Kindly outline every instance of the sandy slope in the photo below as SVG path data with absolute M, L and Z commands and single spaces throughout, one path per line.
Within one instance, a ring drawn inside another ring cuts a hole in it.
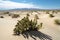
M 13 36 L 13 31 L 15 24 L 16 26 L 17 20 L 23 19 L 22 18 L 26 15 L 21 15 L 20 18 L 18 18 L 14 19 L 16 18 L 12 19 L 12 18 L 8 16 L 6 17 L 5 15 L 5 18 L 0 18 L 0 40 L 35 40 L 30 37 L 28 38 L 30 39 L 25 39 L 22 35 L 20 36 Z M 59 25 L 55 25 L 54 23 L 54 19 L 58 18 L 58 20 L 60 16 L 59 12 L 57 15 L 56 13 L 54 18 L 50 18 L 49 15 L 50 14 L 45 14 L 41 13 L 43 14 L 38 14 L 38 15 L 40 19 L 39 18 L 38 23 L 43 22 L 43 26 L 42 29 L 40 29 L 41 32 L 48 35 L 52 37 L 52 40 L 60 40 L 60 26 Z M 31 19 L 33 19 L 34 15 L 34 13 L 37 14 L 35 13 L 37 12 L 33 12 L 33 15 L 29 14 L 31 15 L 30 18 Z M 41 40 L 39 39 L 37 38 L 37 40 Z

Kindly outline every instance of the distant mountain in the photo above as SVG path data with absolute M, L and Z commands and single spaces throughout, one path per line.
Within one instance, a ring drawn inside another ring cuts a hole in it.
M 10 11 L 21 10 L 41 10 L 37 8 L 16 8 L 14 9 L 8 9 L 0 10 L 1 11 Z
M 26 10 L 40 10 L 42 9 L 34 8 L 16 8 L 14 9 L 9 9 L 5 10 L 4 8 L 4 10 L 0 10 L 0 12 L 3 11 L 15 11 Z
M 41 10 L 37 8 L 17 8 L 15 9 L 10 9 L 13 10 Z
M 33 8 L 16 8 L 14 9 L 9 9 L 5 10 L 4 8 L 4 10 L 0 10 L 1 11 L 10 11 L 21 10 L 60 10 L 60 9 L 45 9 Z
M 12 10 L 60 10 L 60 9 L 45 9 L 33 8 L 17 8 L 15 9 L 9 9 Z

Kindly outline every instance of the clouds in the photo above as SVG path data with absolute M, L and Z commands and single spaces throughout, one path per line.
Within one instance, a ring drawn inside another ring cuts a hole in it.
M 31 0 L 0 0 L 0 10 L 9 9 L 22 8 L 33 8 L 46 9 L 60 9 L 60 5 L 59 2 L 60 4 L 59 0 L 56 4 L 56 2 L 46 1 L 48 2 L 41 0 L 36 0 L 38 1 L 34 0 L 35 1 Z
M 10 9 L 21 8 L 41 8 L 36 5 L 29 3 L 23 3 L 13 2 L 8 0 L 7 2 L 7 0 L 3 1 L 5 0 L 0 0 L 0 9 Z

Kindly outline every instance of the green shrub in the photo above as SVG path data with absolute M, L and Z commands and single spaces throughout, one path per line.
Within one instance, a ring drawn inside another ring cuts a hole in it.
M 49 14 L 49 11 L 46 11 L 46 14 Z
M 29 20 L 28 16 L 24 17 L 23 19 L 19 20 L 15 26 L 14 30 L 14 34 L 17 35 L 21 34 L 27 31 L 34 31 L 35 29 L 35 31 L 39 30 L 42 26 L 42 24 L 41 22 L 38 26 L 37 21 L 35 21 Z
M 53 14 L 56 12 L 53 10 L 52 13 Z
M 55 25 L 56 24 L 60 25 L 60 19 L 56 19 L 55 21 Z
M 16 18 L 20 16 L 18 14 L 14 14 L 13 13 L 12 18 Z
M 4 12 L 4 14 L 9 14 L 9 12 Z
M 35 19 L 39 19 L 38 15 L 36 13 L 35 15 Z
M 2 16 L 0 16 L 0 18 L 5 18 Z
M 25 15 L 29 16 L 31 15 L 27 14 Z
M 50 17 L 54 17 L 54 15 L 53 14 L 49 14 Z
M 10 16 L 11 16 L 11 14 L 7 14 Z

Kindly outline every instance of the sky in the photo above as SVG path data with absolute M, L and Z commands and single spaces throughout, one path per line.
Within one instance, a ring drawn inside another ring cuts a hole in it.
M 0 0 L 0 10 L 8 9 L 12 9 L 21 8 L 32 8 L 45 9 L 60 9 L 60 0 Z

